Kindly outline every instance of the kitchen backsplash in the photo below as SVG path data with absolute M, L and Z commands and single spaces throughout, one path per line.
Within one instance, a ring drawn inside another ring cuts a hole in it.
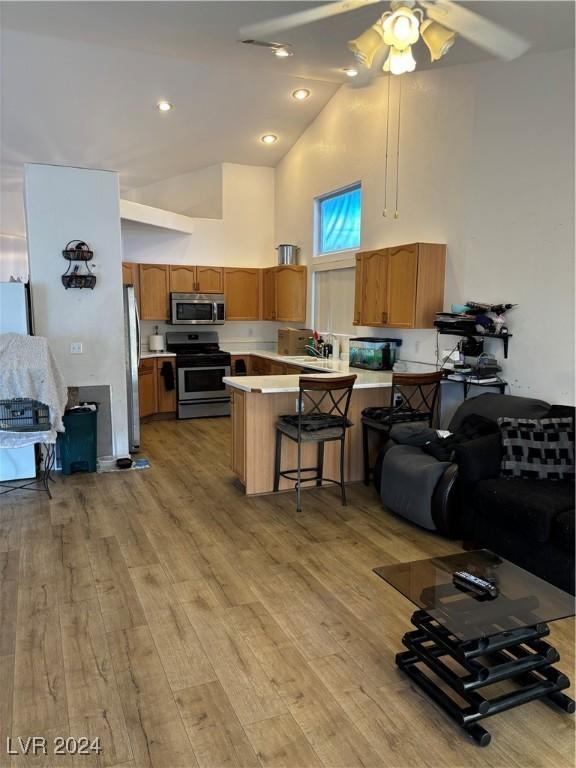
M 184 331 L 188 329 L 217 331 L 219 338 L 220 348 L 233 354 L 258 349 L 275 351 L 277 343 L 277 329 L 283 325 L 275 322 L 261 321 L 255 323 L 235 321 L 221 325 L 197 326 L 173 326 L 166 323 L 160 323 L 156 321 L 142 321 L 141 328 L 142 352 L 146 353 L 148 349 L 148 337 L 154 333 L 157 326 L 159 333 L 164 335 L 168 332 L 179 331 Z

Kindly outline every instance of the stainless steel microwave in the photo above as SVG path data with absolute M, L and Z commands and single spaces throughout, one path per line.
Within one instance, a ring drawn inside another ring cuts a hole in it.
M 223 294 L 175 293 L 171 293 L 171 325 L 206 324 L 223 324 L 225 320 L 225 303 Z

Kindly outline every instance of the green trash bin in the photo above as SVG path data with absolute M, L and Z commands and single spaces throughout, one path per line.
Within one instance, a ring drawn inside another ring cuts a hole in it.
M 76 471 L 97 472 L 97 415 L 98 407 L 96 403 L 91 403 L 86 405 L 95 406 L 95 410 L 88 407 L 81 407 L 68 410 L 64 413 L 63 421 L 66 431 L 57 435 L 61 461 L 62 475 L 69 475 Z

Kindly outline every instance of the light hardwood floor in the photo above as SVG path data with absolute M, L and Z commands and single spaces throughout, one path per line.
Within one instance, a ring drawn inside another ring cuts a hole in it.
M 246 499 L 235 486 L 229 466 L 229 420 L 204 420 L 192 422 L 154 422 L 143 427 L 143 452 L 153 464 L 149 470 L 58 478 L 52 502 L 27 495 L 2 496 L 0 516 L 0 765 L 118 766 L 308 768 L 498 766 L 573 766 L 573 720 L 538 701 L 488 720 L 493 743 L 485 750 L 464 739 L 456 727 L 398 672 L 393 661 L 413 609 L 407 601 L 371 573 L 373 566 L 458 551 L 457 545 L 418 529 L 384 512 L 373 490 L 350 485 L 350 506 L 341 508 L 336 488 L 306 491 L 302 515 L 295 512 L 293 494 Z M 71 758 L 6 756 L 6 735 L 19 736 L 100 736 L 103 754 Z M 554 623 L 551 640 L 562 653 L 561 667 L 571 675 L 574 661 L 573 621 Z

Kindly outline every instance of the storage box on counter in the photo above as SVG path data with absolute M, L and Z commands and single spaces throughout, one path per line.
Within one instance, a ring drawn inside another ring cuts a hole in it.
M 309 329 L 281 328 L 278 331 L 277 353 L 281 355 L 293 356 L 296 355 L 303 355 L 307 353 L 306 347 L 313 332 Z

